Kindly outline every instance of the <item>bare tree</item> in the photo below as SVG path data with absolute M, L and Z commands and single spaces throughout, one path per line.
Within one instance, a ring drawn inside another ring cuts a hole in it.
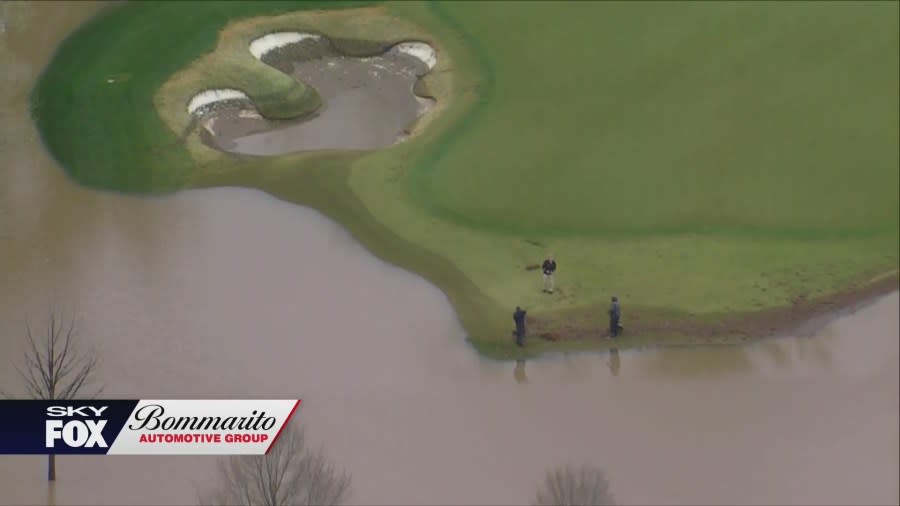
M 594 467 L 585 465 L 577 468 L 571 466 L 557 467 L 548 471 L 543 483 L 538 489 L 534 505 L 539 506 L 614 506 L 615 502 L 607 480 L 603 471 Z
M 27 347 L 22 366 L 16 365 L 17 370 L 25 382 L 27 395 L 32 398 L 47 400 L 71 400 L 82 395 L 82 391 L 94 382 L 95 372 L 100 359 L 94 350 L 85 349 L 79 340 L 73 317 L 67 320 L 52 312 L 48 318 L 46 331 L 37 336 L 32 331 L 30 324 L 26 324 Z M 55 455 L 51 454 L 48 457 L 48 481 L 55 481 L 56 477 Z M 87 397 L 95 397 L 103 390 L 101 385 Z
M 344 504 L 349 493 L 350 476 L 328 462 L 321 449 L 311 450 L 307 447 L 305 433 L 299 428 L 290 425 L 281 435 L 268 455 L 231 456 L 219 461 L 218 471 L 222 482 L 219 490 L 207 498 L 201 498 L 200 503 L 206 505 L 231 506 L 297 506 L 320 505 L 326 506 Z

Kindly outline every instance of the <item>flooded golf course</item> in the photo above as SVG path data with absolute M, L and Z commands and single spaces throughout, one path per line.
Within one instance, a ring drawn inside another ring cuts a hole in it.
M 352 473 L 352 504 L 526 504 L 549 465 L 586 462 L 606 469 L 616 499 L 623 504 L 893 504 L 900 500 L 898 439 L 898 296 L 896 292 L 832 322 L 810 337 L 776 339 L 741 347 L 632 351 L 547 358 L 518 364 L 481 359 L 470 346 L 444 294 L 421 278 L 374 258 L 343 230 L 313 210 L 281 202 L 259 192 L 235 188 L 188 191 L 161 198 L 140 198 L 88 190 L 71 183 L 45 152 L 28 114 L 28 91 L 60 40 L 97 10 L 96 3 L 0 3 L 0 157 L 0 389 L 18 394 L 22 386 L 12 365 L 23 352 L 26 319 L 37 325 L 52 307 L 78 313 L 80 334 L 101 350 L 105 396 L 112 398 L 303 398 L 298 419 L 332 460 Z M 58 478 L 51 500 L 57 504 L 196 504 L 196 495 L 213 485 L 214 457 L 59 457 Z M 0 504 L 47 504 L 44 457 L 0 456 Z

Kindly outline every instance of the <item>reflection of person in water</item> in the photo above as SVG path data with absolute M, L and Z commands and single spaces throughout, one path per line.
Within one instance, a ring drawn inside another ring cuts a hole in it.
M 517 360 L 516 365 L 514 371 L 514 376 L 517 382 L 521 384 L 524 384 L 528 382 L 525 371 L 525 360 Z
M 617 348 L 611 348 L 610 353 L 608 364 L 611 372 L 613 376 L 617 376 L 620 368 L 620 361 L 619 354 Z

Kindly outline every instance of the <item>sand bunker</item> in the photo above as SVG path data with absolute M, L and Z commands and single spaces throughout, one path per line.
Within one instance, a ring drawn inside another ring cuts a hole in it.
M 437 61 L 435 50 L 427 44 L 419 42 L 405 42 L 399 44 L 393 49 L 400 53 L 409 55 L 416 58 L 425 63 L 428 68 L 431 69 L 436 65 Z
M 197 116 L 203 128 L 201 135 L 205 143 L 215 148 L 234 153 L 269 156 L 316 150 L 370 150 L 388 146 L 406 139 L 411 124 L 434 106 L 434 100 L 418 96 L 413 90 L 418 80 L 436 66 L 437 57 L 435 49 L 423 42 L 402 42 L 374 56 L 352 57 L 342 54 L 328 38 L 318 34 L 297 32 L 278 32 L 254 39 L 248 49 L 254 57 L 317 89 L 323 104 L 312 117 L 291 121 L 266 120 L 258 114 L 246 94 L 238 90 L 207 90 L 193 97 L 188 106 L 189 113 Z
M 194 96 L 188 104 L 187 109 L 190 114 L 201 113 L 210 106 L 219 103 L 233 101 L 237 100 L 249 102 L 250 100 L 248 96 L 240 90 L 230 89 L 210 89 L 202 92 Z
M 308 39 L 315 40 L 320 40 L 321 36 L 317 34 L 294 32 L 279 32 L 277 33 L 272 33 L 256 39 L 252 41 L 249 47 L 251 54 L 258 59 L 262 59 L 269 52 L 287 45 L 301 42 Z

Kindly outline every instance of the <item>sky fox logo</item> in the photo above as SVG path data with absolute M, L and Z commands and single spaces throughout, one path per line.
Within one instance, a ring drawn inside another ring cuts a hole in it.
M 64 444 L 72 448 L 91 447 L 108 447 L 102 433 L 103 428 L 107 425 L 107 420 L 83 420 L 77 419 L 66 421 L 58 419 L 46 420 L 46 448 L 54 448 L 57 440 L 61 439 Z M 99 418 L 108 406 L 95 407 L 91 406 L 49 406 L 46 411 L 47 417 L 68 418 L 83 417 L 81 418 Z

